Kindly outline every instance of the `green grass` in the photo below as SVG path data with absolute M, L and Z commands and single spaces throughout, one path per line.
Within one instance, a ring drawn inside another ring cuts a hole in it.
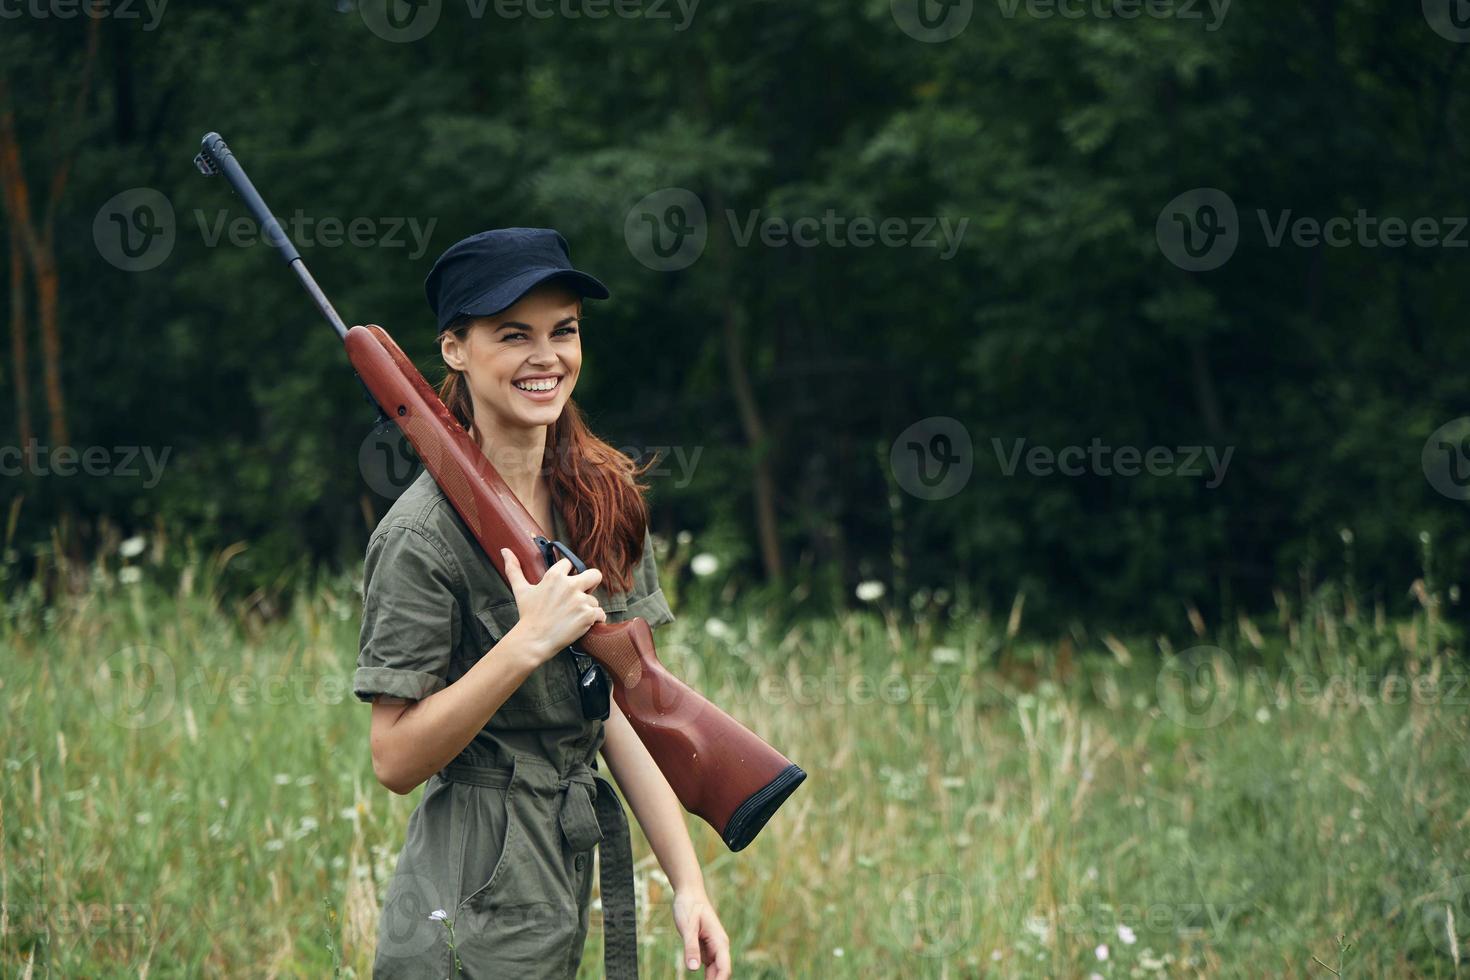
M 1324 591 L 1264 622 L 1202 633 L 1221 653 L 1063 630 L 1050 642 L 1016 640 L 1020 605 L 1007 622 L 931 601 L 788 625 L 765 605 L 721 609 L 722 630 L 686 601 L 659 640 L 664 663 L 806 768 L 810 778 L 747 851 L 731 855 L 703 822 L 688 818 L 712 896 L 731 935 L 738 977 L 921 976 L 1457 976 L 1470 973 L 1470 688 L 1451 633 L 1428 611 L 1392 622 Z M 14 586 L 0 628 L 0 754 L 3 758 L 0 973 L 6 976 L 293 976 L 368 975 L 377 912 L 415 797 L 395 798 L 373 780 L 366 743 L 368 711 L 349 694 L 361 603 L 350 580 L 314 587 L 277 618 L 214 598 L 218 560 L 194 564 L 180 589 L 118 582 L 115 569 L 96 569 L 82 593 L 45 608 L 33 589 Z M 635 828 L 645 977 L 675 976 L 680 947 L 657 863 Z M 595 913 L 582 975 L 601 975 L 600 931 Z

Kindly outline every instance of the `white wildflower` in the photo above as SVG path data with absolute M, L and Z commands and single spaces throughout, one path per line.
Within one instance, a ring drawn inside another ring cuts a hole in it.
M 149 825 L 152 821 L 152 814 L 148 812 L 140 812 L 135 815 L 135 822 L 140 825 Z
M 680 530 L 676 535 L 676 542 L 681 546 L 686 546 L 693 542 L 693 536 L 691 532 L 687 530 Z
M 128 585 L 134 585 L 140 583 L 142 576 L 141 571 L 138 567 L 129 566 L 119 569 L 118 574 L 118 579 L 121 584 Z
M 1261 706 L 1256 710 L 1254 717 L 1257 722 L 1261 724 L 1267 724 L 1271 717 L 1271 713 L 1265 706 Z
M 704 628 L 707 634 L 717 639 L 721 639 L 729 637 L 732 633 L 731 628 L 724 621 L 714 617 L 711 617 L 706 620 Z
M 959 663 L 961 659 L 961 652 L 956 648 L 944 646 L 940 646 L 934 648 L 931 652 L 931 660 L 936 663 Z
M 1120 924 L 1117 930 L 1117 934 L 1120 941 L 1125 945 L 1133 945 L 1136 941 L 1136 933 L 1130 927 L 1125 924 Z
M 845 950 L 841 947 L 834 947 L 832 953 L 832 955 L 837 958 L 842 958 L 845 954 Z
M 277 839 L 271 839 L 266 842 L 265 847 L 266 851 L 276 852 L 282 850 L 285 845 L 284 841 Z
M 885 588 L 882 582 L 874 580 L 868 580 L 858 584 L 855 590 L 856 597 L 862 602 L 872 602 L 881 598 L 885 593 Z
M 428 915 L 429 920 L 442 922 L 448 920 L 449 917 L 447 911 L 443 909 L 436 909 Z
M 715 555 L 708 553 L 700 553 L 692 558 L 690 562 L 691 571 L 698 577 L 706 577 L 715 573 L 720 568 L 720 561 Z
M 276 785 L 283 786 L 290 784 L 292 779 L 287 773 L 277 773 L 274 777 L 274 782 Z
M 1095 947 L 1094 953 L 1097 960 L 1102 961 L 1108 960 L 1109 956 L 1109 947 L 1105 944 L 1100 944 Z
M 142 554 L 146 547 L 146 539 L 140 535 L 136 535 L 121 542 L 119 549 L 119 554 L 124 558 L 130 559 Z

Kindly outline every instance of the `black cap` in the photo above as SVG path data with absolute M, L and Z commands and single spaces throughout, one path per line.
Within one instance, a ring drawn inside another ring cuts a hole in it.
M 566 239 L 553 229 L 529 228 L 508 228 L 485 231 L 456 242 L 437 259 L 425 281 L 425 292 L 441 333 L 457 315 L 490 316 L 509 308 L 532 287 L 554 277 L 584 297 L 607 299 L 610 291 L 596 278 L 572 268 Z

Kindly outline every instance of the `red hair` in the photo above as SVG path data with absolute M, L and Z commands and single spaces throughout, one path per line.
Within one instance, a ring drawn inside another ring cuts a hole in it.
M 543 465 L 566 524 L 570 546 L 588 566 L 600 569 L 610 592 L 628 591 L 633 583 L 633 570 L 641 559 L 649 516 L 644 494 L 648 487 L 636 481 L 653 464 L 652 460 L 640 467 L 634 460 L 595 435 L 587 425 L 579 406 L 569 398 L 563 412 L 548 429 Z M 473 435 L 473 404 L 463 373 L 449 366 L 437 393 L 458 422 Z M 462 315 L 446 328 L 462 337 L 474 320 Z

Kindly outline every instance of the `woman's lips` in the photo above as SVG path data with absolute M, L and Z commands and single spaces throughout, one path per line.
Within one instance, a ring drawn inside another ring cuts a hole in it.
M 558 394 L 562 377 L 536 377 L 519 379 L 511 384 L 521 394 L 531 400 L 539 402 L 545 402 L 553 400 Z M 538 390 L 529 389 L 521 385 L 536 385 Z M 549 383 L 550 388 L 541 388 Z

